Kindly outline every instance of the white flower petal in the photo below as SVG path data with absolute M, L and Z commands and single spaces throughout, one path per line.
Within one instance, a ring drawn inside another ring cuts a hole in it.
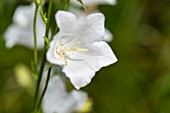
M 107 29 L 105 29 L 105 34 L 104 41 L 109 42 L 111 42 L 113 40 L 113 36 L 111 32 Z
M 74 97 L 77 102 L 76 106 L 75 107 L 75 111 L 80 111 L 78 110 L 82 109 L 82 107 L 85 103 L 87 101 L 87 97 L 88 97 L 87 93 L 82 91 L 73 90 L 71 93 L 71 94 L 73 97 L 73 99 Z
M 92 14 L 91 13 L 88 17 L 87 15 L 87 19 L 82 19 L 81 21 L 81 17 L 79 22 L 78 20 L 78 24 L 77 26 L 79 27 L 78 32 L 76 35 L 76 36 L 78 40 L 82 39 L 83 44 L 85 42 L 89 43 L 90 42 L 99 41 L 103 39 L 105 31 L 104 28 L 104 22 L 105 18 L 103 14 L 101 13 L 96 13 Z
M 84 92 L 80 91 L 76 91 L 74 90 L 71 92 L 70 93 L 66 91 L 65 86 L 62 80 L 59 76 L 52 76 L 49 82 L 49 84 L 45 95 L 43 101 L 42 107 L 44 111 L 44 113 L 56 113 L 54 112 L 61 113 L 71 113 L 81 109 L 82 106 L 87 99 L 87 94 Z
M 91 80 L 94 76 L 96 71 L 100 70 L 103 67 L 105 67 L 116 62 L 117 60 L 116 56 L 114 54 L 108 44 L 102 41 L 101 42 L 97 42 L 93 43 L 93 46 L 89 46 L 89 52 L 83 52 L 77 53 L 69 57 L 76 59 L 82 59 L 78 61 L 70 60 L 68 60 L 68 65 L 64 67 L 63 72 L 65 72 L 67 77 L 70 78 L 71 81 L 74 86 L 78 89 L 85 86 L 90 83 Z
M 23 29 L 17 25 L 15 24 L 14 24 L 10 26 L 5 33 L 6 46 L 9 48 L 13 47 L 13 46 L 18 44 L 19 45 L 23 45 L 30 48 L 33 48 L 33 40 L 30 36 L 30 32 L 32 32 L 26 29 Z
M 104 19 L 105 19 L 103 14 L 99 13 L 95 13 L 90 15 L 86 17 L 81 17 L 77 19 L 76 20 L 76 16 L 71 13 L 66 12 L 62 11 L 59 11 L 56 16 L 57 18 L 57 22 L 59 26 L 61 32 L 59 32 L 58 36 L 67 35 L 71 35 L 73 36 L 67 38 L 71 38 L 73 39 L 71 40 L 78 41 L 76 40 L 81 40 L 82 43 L 86 43 L 90 42 L 99 41 L 103 39 L 105 31 L 104 28 Z M 57 37 L 60 38 L 62 37 Z M 70 17 L 70 21 L 69 19 Z M 67 39 L 69 40 L 71 39 Z
M 47 55 L 47 60 L 51 63 L 57 65 L 62 65 L 62 63 L 58 60 L 60 59 L 57 59 L 56 53 L 57 55 L 56 46 L 56 42 L 54 39 L 52 42 L 51 40 L 50 47 L 47 52 L 46 57 Z
M 13 25 L 9 27 L 8 28 L 5 33 L 6 46 L 7 48 L 11 48 L 17 43 L 19 39 L 18 38 L 20 34 L 19 30 L 20 32 L 20 28 L 18 28 L 18 26 L 14 24 L 15 25 Z M 12 39 L 11 37 L 12 35 Z
M 21 6 L 17 7 L 17 10 L 16 8 L 15 13 L 13 17 L 13 21 L 17 23 L 19 25 L 25 27 L 29 25 L 33 18 L 32 17 L 34 16 L 29 16 L 33 14 L 32 12 L 34 12 L 35 4 L 33 3 L 29 6 Z
M 91 82 L 91 80 L 95 74 L 95 73 L 96 72 L 91 69 L 90 68 L 87 64 L 83 63 L 83 62 L 81 63 L 77 61 L 78 62 L 74 61 L 70 61 L 68 62 L 69 66 L 65 66 L 63 69 L 63 73 L 64 71 L 66 75 L 70 80 L 72 84 L 73 84 L 76 89 L 80 89 L 80 88 L 85 86 Z
M 64 11 L 58 11 L 55 17 L 56 17 L 57 24 L 60 29 L 60 31 L 66 34 L 71 34 L 72 33 L 75 26 L 75 25 L 77 18 L 74 14 Z
M 77 15 L 76 16 L 80 17 L 87 16 L 87 15 L 88 14 L 83 11 L 77 8 L 78 9 L 71 7 L 70 6 L 68 10 L 73 13 Z M 111 42 L 113 38 L 113 36 L 111 32 L 106 28 L 105 29 L 105 35 L 103 40 L 107 42 Z M 95 13 L 101 13 L 99 11 L 95 11 Z
M 34 9 L 34 3 L 30 4 L 32 5 L 26 6 L 19 6 L 16 10 L 14 14 L 13 21 L 15 22 L 10 26 L 9 27 L 5 33 L 5 38 L 7 47 L 14 47 L 12 46 L 19 44 L 17 45 L 22 45 L 30 48 L 34 48 L 33 33 L 33 27 Z M 38 14 L 37 17 L 37 47 L 38 49 L 42 49 L 44 45 L 44 41 L 43 38 L 45 30 L 45 25 L 41 18 L 40 14 Z
M 83 3 L 88 6 L 94 5 L 107 4 L 114 5 L 118 2 L 115 0 L 82 0 Z M 76 5 L 79 5 L 80 7 L 80 3 L 78 2 L 77 1 L 77 0 L 71 0 L 72 3 Z
M 92 70 L 96 71 L 100 70 L 100 68 L 108 66 L 118 61 L 117 60 L 117 59 L 113 52 L 107 43 L 103 41 L 99 41 L 101 42 L 96 42 L 92 44 L 94 45 L 89 47 L 89 52 L 80 53 L 76 56 L 83 59 L 86 64 L 87 62 L 87 64 Z
M 45 113 L 52 113 L 57 111 L 57 113 L 60 108 L 60 104 L 62 104 L 65 102 L 61 99 L 65 99 L 63 98 L 67 97 L 67 95 L 64 84 L 63 83 L 61 78 L 59 77 L 51 77 L 49 82 L 47 90 L 43 100 L 43 108 Z

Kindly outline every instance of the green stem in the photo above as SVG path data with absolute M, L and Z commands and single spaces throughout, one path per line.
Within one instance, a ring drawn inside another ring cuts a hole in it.
M 46 83 L 43 91 L 41 97 L 37 106 L 37 111 L 39 109 L 43 98 L 47 89 L 50 77 L 52 67 L 50 67 L 48 71 Z
M 64 10 L 66 11 L 70 2 L 70 0 L 67 0 L 66 5 L 65 3 Z
M 47 21 L 46 28 L 45 37 L 48 37 L 50 25 L 51 15 L 52 10 L 52 6 L 53 0 L 49 0 L 48 14 L 47 18 L 48 16 L 47 20 L 49 21 Z M 47 49 L 46 48 L 46 50 L 47 50 Z
M 44 41 L 45 44 L 43 52 L 43 57 L 41 65 L 39 74 L 38 79 L 38 80 L 35 93 L 34 98 L 34 112 L 36 109 L 36 105 L 38 97 L 38 93 L 40 85 L 40 84 L 42 77 L 43 72 L 46 60 L 47 45 Z M 48 13 L 48 19 L 47 17 L 48 21 L 46 24 L 45 38 L 46 36 L 47 38 L 49 34 L 50 22 L 51 18 L 52 6 L 52 1 L 54 0 L 50 0 L 49 2 Z
M 37 76 L 37 58 L 38 60 L 37 53 L 37 42 L 36 29 L 36 25 L 37 19 L 38 7 L 40 6 L 36 5 L 34 15 L 33 29 L 34 33 L 34 71 Z
M 46 59 L 46 53 L 45 50 L 43 53 L 43 57 L 41 65 L 39 74 L 37 83 L 36 90 L 34 97 L 34 103 L 33 107 L 34 105 L 34 111 L 36 107 L 36 103 L 38 98 L 38 93 L 40 85 L 40 83 L 41 81 L 44 68 Z

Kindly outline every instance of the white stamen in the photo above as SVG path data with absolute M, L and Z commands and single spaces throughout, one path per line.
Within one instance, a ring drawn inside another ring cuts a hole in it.
M 79 42 L 74 45 L 70 47 L 66 47 L 68 48 L 64 47 L 64 45 L 63 44 L 59 44 L 59 46 L 57 46 L 56 51 L 56 52 L 59 56 L 59 60 L 64 63 L 65 66 L 67 66 L 67 59 L 75 61 L 81 61 L 84 59 L 77 59 L 71 58 L 69 57 L 71 53 L 78 52 L 87 52 L 90 50 L 86 48 L 77 48 L 74 46 L 80 45 L 80 42 Z

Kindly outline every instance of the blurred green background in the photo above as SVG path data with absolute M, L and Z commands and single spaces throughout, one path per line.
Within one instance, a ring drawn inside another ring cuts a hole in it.
M 93 99 L 93 108 L 92 113 L 170 113 L 170 0 L 118 0 L 117 5 L 113 6 L 105 5 L 99 6 L 100 11 L 104 13 L 106 18 L 106 26 L 114 35 L 114 40 L 110 44 L 119 60 L 117 63 L 106 68 L 101 69 L 90 84 L 86 87 L 82 89 L 88 92 L 90 97 Z M 14 67 L 20 63 L 26 64 L 29 68 L 31 64 L 30 62 L 33 58 L 33 51 L 23 47 L 17 46 L 11 49 L 6 49 L 5 46 L 4 36 L 3 34 L 6 29 L 12 22 L 12 17 L 16 7 L 20 4 L 29 3 L 25 0 L 0 0 L 0 113 L 30 113 L 33 99 L 33 95 L 19 85 L 14 75 Z M 31 93 L 35 93 L 33 89 Z

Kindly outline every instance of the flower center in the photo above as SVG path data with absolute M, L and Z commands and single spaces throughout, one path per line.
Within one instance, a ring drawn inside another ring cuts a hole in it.
M 82 59 L 76 59 L 70 58 L 70 55 L 75 52 L 87 52 L 90 50 L 86 48 L 76 48 L 77 45 L 80 45 L 80 43 L 76 43 L 76 44 L 70 47 L 66 47 L 62 44 L 59 44 L 56 48 L 56 52 L 58 56 L 57 58 L 59 58 L 60 62 L 62 62 L 66 67 L 67 65 L 67 59 L 77 61 L 82 61 Z

